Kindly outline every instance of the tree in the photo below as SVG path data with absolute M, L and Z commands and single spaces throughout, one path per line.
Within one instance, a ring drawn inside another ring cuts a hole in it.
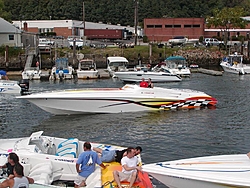
M 208 28 L 211 28 L 212 26 L 216 28 L 218 28 L 222 31 L 223 35 L 224 44 L 227 44 L 228 40 L 228 37 L 229 29 L 236 28 L 245 28 L 247 24 L 247 21 L 242 18 L 243 17 L 245 13 L 243 8 L 239 7 L 231 8 L 226 7 L 221 10 L 217 9 L 214 9 L 213 12 L 213 17 L 207 17 L 206 21 L 207 23 Z

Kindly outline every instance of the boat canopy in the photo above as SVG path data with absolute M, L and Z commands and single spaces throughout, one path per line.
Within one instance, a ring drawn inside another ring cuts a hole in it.
M 165 59 L 166 61 L 169 60 L 186 60 L 184 57 L 180 56 L 172 56 L 168 57 Z

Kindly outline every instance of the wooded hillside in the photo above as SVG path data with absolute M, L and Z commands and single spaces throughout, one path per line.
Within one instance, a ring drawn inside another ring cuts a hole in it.
M 138 15 L 139 25 L 142 26 L 144 18 L 152 18 L 173 17 L 177 18 L 184 17 L 205 17 L 212 14 L 211 13 L 214 8 L 234 7 L 237 6 L 244 7 L 248 16 L 250 13 L 250 0 L 171 0 L 138 0 Z M 53 20 L 64 19 L 83 20 L 83 0 L 1 0 L 4 4 L 2 11 L 0 6 L 0 16 L 10 21 L 13 20 L 44 20 L 51 19 Z M 85 20 L 92 22 L 99 22 L 126 25 L 134 26 L 134 14 L 135 0 L 84 0 L 85 10 Z

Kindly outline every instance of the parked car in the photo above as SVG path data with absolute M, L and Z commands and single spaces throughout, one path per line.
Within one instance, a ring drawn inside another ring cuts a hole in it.
M 171 46 L 175 46 L 184 45 L 184 43 L 186 43 L 188 39 L 186 37 L 182 36 L 176 36 L 172 39 L 168 39 L 170 40 L 168 41 Z
M 220 47 L 224 46 L 224 42 L 222 41 L 217 40 L 219 39 L 213 38 L 204 38 L 203 43 L 205 46 L 222 46 Z
M 82 39 L 78 39 L 74 38 L 73 40 L 68 40 L 70 48 L 73 49 L 74 42 L 75 40 L 75 45 L 77 50 L 80 49 L 84 48 L 83 47 L 83 43 L 84 43 Z

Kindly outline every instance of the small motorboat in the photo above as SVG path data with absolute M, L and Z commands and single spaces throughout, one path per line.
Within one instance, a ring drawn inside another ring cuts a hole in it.
M 59 58 L 55 60 L 55 65 L 56 66 L 52 67 L 50 78 L 52 80 L 57 80 L 72 79 L 73 77 L 73 71 L 74 71 L 72 66 L 69 66 L 68 58 Z
M 188 68 L 188 64 L 185 58 L 181 56 L 171 56 L 167 58 L 166 58 L 164 62 L 162 62 L 162 66 L 166 66 L 170 69 L 175 73 L 178 75 L 182 76 L 183 77 L 190 77 L 191 73 L 190 69 Z
M 235 154 L 233 155 L 224 155 L 212 156 L 200 157 L 170 161 L 156 163 L 143 165 L 143 170 L 170 188 L 207 188 L 221 188 L 232 187 L 243 188 L 250 187 L 250 178 L 249 180 L 250 172 L 250 160 L 246 154 Z
M 93 59 L 83 59 L 79 61 L 78 69 L 76 70 L 77 74 L 77 78 L 80 79 L 95 79 L 100 78 L 100 74 L 98 70 L 96 68 L 96 64 Z
M 223 58 L 221 63 L 220 64 L 221 68 L 222 67 L 225 73 L 226 72 L 237 74 L 250 74 L 250 65 L 244 64 L 243 63 L 243 55 L 240 55 L 236 53 L 232 54 L 227 57 Z
M 125 57 L 114 56 L 112 57 L 107 57 L 107 70 L 110 76 L 111 77 L 115 77 L 115 74 L 114 73 L 118 71 L 128 71 L 128 68 L 127 67 L 129 62 L 128 61 Z
M 151 70 L 153 71 L 148 71 L 148 69 L 144 69 L 144 68 L 138 71 L 122 71 L 116 72 L 114 73 L 115 77 L 117 77 L 121 80 L 125 82 L 140 82 L 142 79 L 143 77 L 146 81 L 147 80 L 150 78 L 152 82 L 177 82 L 182 81 L 182 78 L 178 75 L 173 72 L 166 67 L 160 67 L 159 69 L 155 67 Z
M 16 97 L 20 99 L 25 99 L 36 105 L 42 109 L 53 114 L 59 115 L 66 114 L 80 114 L 103 113 L 117 113 L 126 112 L 149 111 L 179 109 L 189 109 L 209 107 L 213 107 L 217 104 L 217 100 L 203 92 L 185 89 L 170 89 L 158 87 L 148 88 L 144 88 L 137 85 L 127 84 L 121 88 L 97 88 L 75 89 L 39 93 L 35 93 L 30 95 Z
M 76 165 L 77 157 L 84 151 L 83 148 L 84 141 L 81 141 L 76 138 L 69 138 L 67 139 L 42 135 L 44 131 L 39 131 L 33 133 L 28 137 L 5 139 L 0 139 L 0 165 L 6 164 L 7 160 L 8 153 L 15 152 L 19 157 L 19 162 L 23 165 L 24 169 L 24 175 L 33 178 L 35 182 L 43 185 L 48 185 L 56 183 L 62 182 L 67 185 L 72 185 L 77 176 Z M 105 185 L 109 186 L 113 183 L 113 178 L 112 174 L 113 170 L 117 170 L 121 167 L 120 163 L 114 162 L 106 163 L 107 168 L 103 169 L 97 165 L 95 171 L 87 179 L 86 184 L 87 184 L 86 188 L 99 188 Z M 109 145 L 98 143 L 91 143 L 92 147 L 97 147 L 107 151 L 112 150 L 120 150 L 125 149 L 124 147 Z M 139 188 L 146 188 L 139 183 L 135 185 Z M 146 172 L 143 177 L 148 179 L 148 175 Z M 138 155 L 140 162 L 141 160 L 140 155 Z

